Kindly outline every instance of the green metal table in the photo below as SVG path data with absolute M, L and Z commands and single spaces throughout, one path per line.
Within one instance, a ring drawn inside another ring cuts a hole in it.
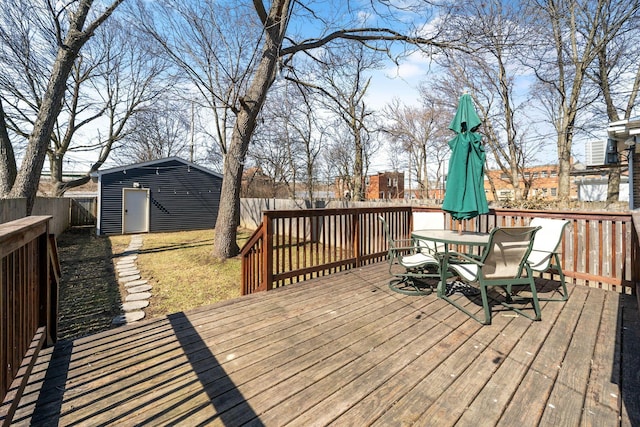
M 424 240 L 443 244 L 444 252 L 448 253 L 450 245 L 475 246 L 485 247 L 489 241 L 490 233 L 468 232 L 467 231 L 459 232 L 454 230 L 430 229 L 424 229 L 422 230 L 414 230 L 411 234 L 412 239 L 419 240 Z M 438 257 L 440 260 L 440 281 L 437 288 L 437 294 L 439 298 L 443 298 L 445 294 L 448 264 L 447 256 Z

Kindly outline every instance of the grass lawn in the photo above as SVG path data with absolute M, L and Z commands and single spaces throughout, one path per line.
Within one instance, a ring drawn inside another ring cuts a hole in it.
M 143 246 L 139 253 L 137 265 L 143 279 L 147 280 L 153 286 L 150 304 L 145 310 L 149 318 L 187 310 L 240 296 L 240 276 L 241 262 L 239 257 L 220 262 L 211 257 L 214 234 L 213 229 L 186 232 L 152 233 L 143 235 Z M 110 236 L 113 254 L 122 253 L 129 244 L 132 236 Z M 238 232 L 237 240 L 240 248 L 251 235 L 250 230 Z

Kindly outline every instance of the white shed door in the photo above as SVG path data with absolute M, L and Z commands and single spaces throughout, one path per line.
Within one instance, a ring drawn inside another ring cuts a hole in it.
M 142 189 L 124 188 L 123 193 L 122 224 L 123 234 L 130 233 L 148 232 L 149 222 L 149 189 Z

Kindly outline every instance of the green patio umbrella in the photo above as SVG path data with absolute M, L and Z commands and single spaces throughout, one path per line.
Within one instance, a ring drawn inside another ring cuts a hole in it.
M 484 175 L 485 151 L 481 141 L 481 136 L 474 132 L 481 123 L 480 119 L 475 110 L 471 96 L 464 93 L 460 98 L 456 114 L 449 127 L 457 134 L 449 143 L 451 151 L 445 194 L 443 204 L 443 210 L 449 212 L 455 220 L 470 219 L 489 211 L 484 189 Z

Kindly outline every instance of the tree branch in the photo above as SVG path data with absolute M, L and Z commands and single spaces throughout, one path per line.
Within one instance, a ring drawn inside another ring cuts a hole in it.
M 341 39 L 351 40 L 363 42 L 370 41 L 375 41 L 406 42 L 417 46 L 424 45 L 441 48 L 453 48 L 454 46 L 449 43 L 438 42 L 432 39 L 417 37 L 413 37 L 401 34 L 396 31 L 385 28 L 358 28 L 356 29 L 347 29 L 336 31 L 320 39 L 304 41 L 300 43 L 284 48 L 280 52 L 280 56 L 292 55 L 298 52 L 317 48 L 321 47 L 334 40 Z M 464 49 L 458 45 L 454 47 L 460 50 Z

